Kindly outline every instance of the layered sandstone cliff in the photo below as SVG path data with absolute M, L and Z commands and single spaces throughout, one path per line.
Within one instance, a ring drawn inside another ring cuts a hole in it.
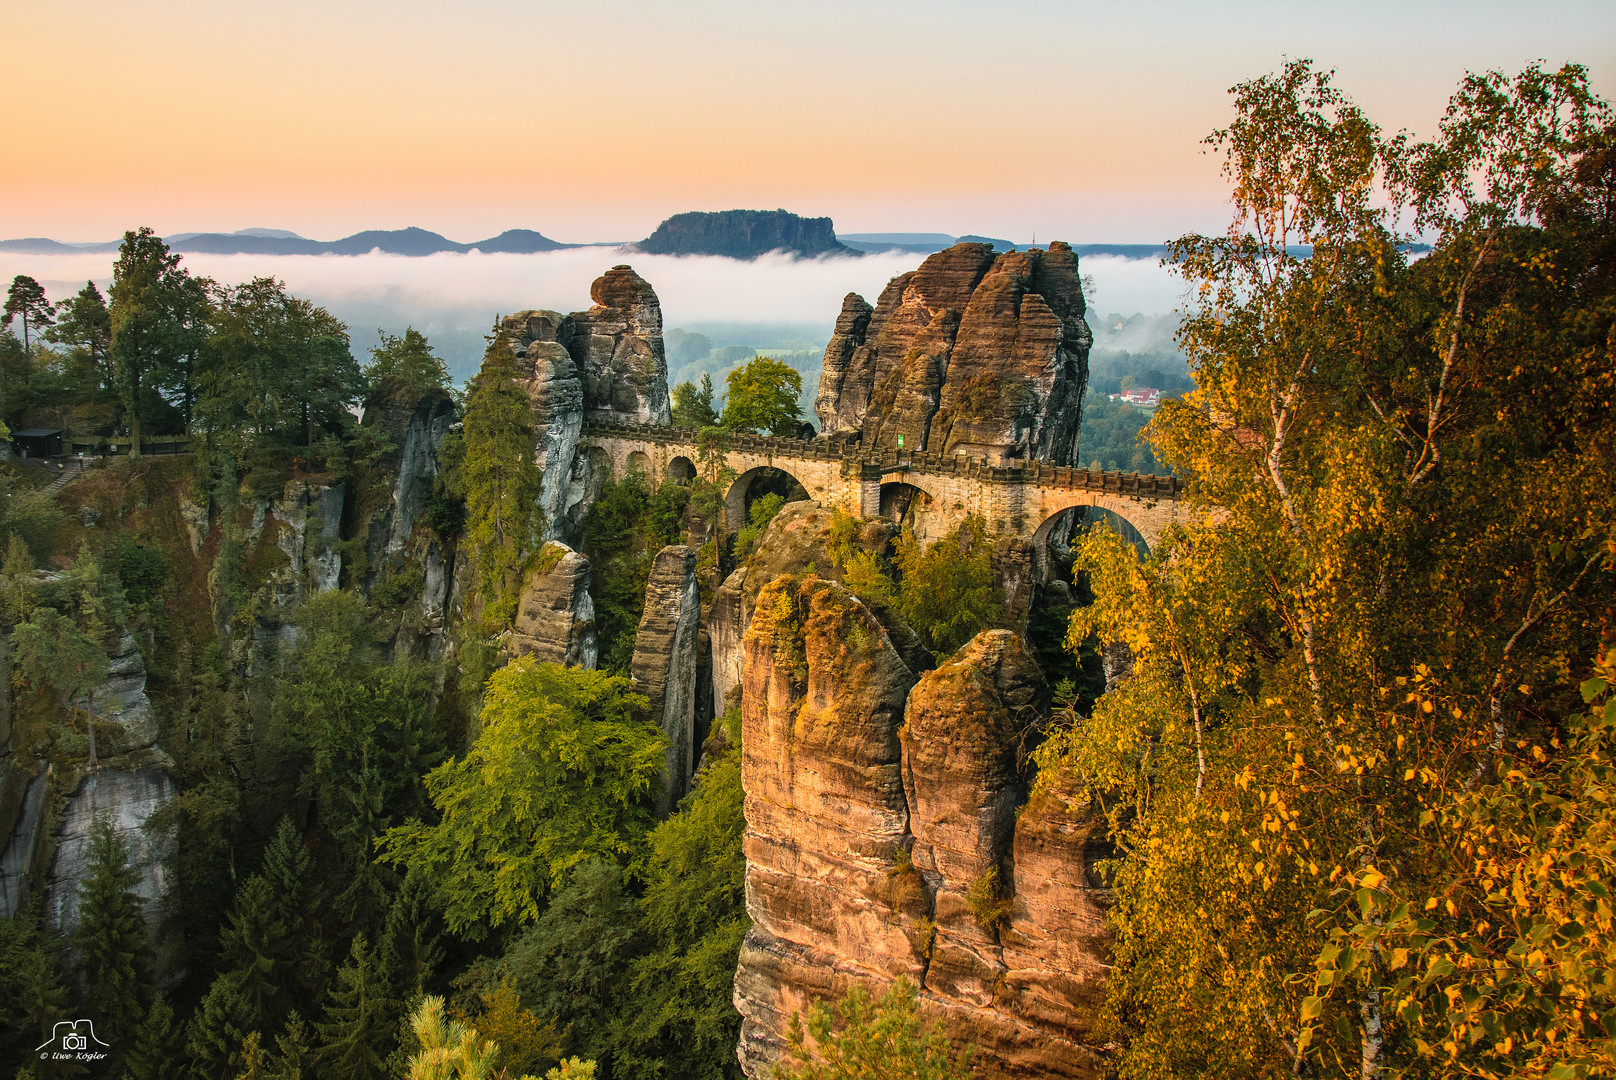
M 504 317 L 496 329 L 518 360 L 519 382 L 529 396 L 537 429 L 536 459 L 542 473 L 541 500 L 548 538 L 578 542 L 583 518 L 602 477 L 591 475 L 595 465 L 578 450 L 585 417 L 664 425 L 671 423 L 660 303 L 652 286 L 624 264 L 597 278 L 591 288 L 592 308 L 567 315 L 551 310 L 526 310 Z
M 920 450 L 1007 460 L 1038 458 L 1058 464 L 1074 464 L 1090 343 L 1077 257 L 1068 245 L 1055 241 L 1048 249 L 996 254 L 990 244 L 965 242 L 931 256 L 916 270 L 893 279 L 873 309 L 857 294 L 848 295 L 825 353 L 816 411 L 825 434 L 858 432 L 867 448 Z
M 598 661 L 594 603 L 589 593 L 591 569 L 588 559 L 565 545 L 553 541 L 546 544 L 526 578 L 519 596 L 509 649 L 513 656 L 534 656 L 537 660 L 593 670 Z
M 746 802 L 747 903 L 754 923 L 741 952 L 734 993 L 743 1022 L 739 1056 L 748 1077 L 765 1078 L 779 1057 L 790 1015 L 861 983 L 878 993 L 902 974 L 919 986 L 922 1008 L 960 1046 L 975 1045 L 979 1075 L 991 1077 L 1096 1077 L 1102 1063 L 1090 1029 L 1107 961 L 1103 890 L 1091 867 L 1109 852 L 1087 803 L 1047 791 L 1027 803 L 1024 749 L 1048 709 L 1048 692 L 1036 662 L 1014 633 L 985 631 L 941 667 L 916 679 L 869 608 L 829 581 L 783 577 L 760 589 L 745 641 L 742 760 Z
M 637 631 L 631 668 L 632 690 L 646 697 L 647 705 L 642 718 L 659 726 L 666 737 L 663 789 L 658 803 L 658 814 L 666 815 L 687 792 L 694 769 L 697 656 L 697 632 L 700 606 L 695 551 L 684 545 L 669 545 L 657 553 L 649 573 L 643 613 Z

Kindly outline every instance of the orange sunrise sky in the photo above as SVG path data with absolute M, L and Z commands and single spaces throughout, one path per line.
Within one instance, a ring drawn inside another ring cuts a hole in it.
M 1225 222 L 1225 186 L 1198 141 L 1229 118 L 1227 87 L 1302 55 L 1339 70 L 1338 81 L 1384 126 L 1429 134 L 1465 69 L 1517 70 L 1529 59 L 1587 64 L 1600 93 L 1616 97 L 1616 3 L 1173 3 L 727 2 L 576 4 L 497 2 L 119 2 L 5 2 L 0 8 L 0 83 L 8 108 L 0 168 L 0 236 L 102 241 L 141 223 L 165 233 L 270 226 L 328 240 L 364 228 L 424 227 L 467 242 L 510 228 L 533 228 L 562 241 L 635 240 L 675 211 L 755 207 L 833 216 L 840 232 L 915 230 L 1096 242 L 1152 241 Z

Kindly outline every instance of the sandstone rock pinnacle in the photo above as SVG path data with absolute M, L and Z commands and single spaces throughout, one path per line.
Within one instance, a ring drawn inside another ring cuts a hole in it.
M 860 432 L 866 448 L 920 450 L 1006 460 L 1038 458 L 1058 464 L 1074 464 L 1090 342 L 1077 258 L 1067 243 L 1055 242 L 1048 249 L 995 254 L 989 243 L 963 243 L 929 256 L 919 269 L 892 280 L 873 309 L 854 294 L 846 299 L 825 356 L 816 410 L 823 433 Z

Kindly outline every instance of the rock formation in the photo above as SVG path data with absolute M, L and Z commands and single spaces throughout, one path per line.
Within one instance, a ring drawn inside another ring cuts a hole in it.
M 584 393 L 576 362 L 567 348 L 575 333 L 574 319 L 552 311 L 527 311 L 502 319 L 501 329 L 517 356 L 522 376 L 519 381 L 529 396 L 539 433 L 536 460 L 542 473 L 541 506 L 546 520 L 546 536 L 557 536 L 569 510 L 565 501 L 584 417 Z
M 563 544 L 552 541 L 544 546 L 520 593 L 510 646 L 512 656 L 533 656 L 538 660 L 594 670 L 598 661 L 593 602 L 589 594 L 591 564 L 585 557 Z
M 1074 464 L 1090 342 L 1077 258 L 1068 245 L 1055 241 L 1047 249 L 995 254 L 991 244 L 963 243 L 928 257 L 918 270 L 897 277 L 886 287 L 874 309 L 853 293 L 847 297 L 826 351 L 816 408 L 823 434 L 859 432 L 866 448 L 920 450 L 1006 460 L 1036 458 L 1059 464 Z
M 1090 877 L 1093 863 L 1108 854 L 1098 816 L 1060 792 L 1042 791 L 1017 812 L 1026 794 L 1021 758 L 1026 736 L 1048 712 L 1047 688 L 1034 659 L 1014 633 L 984 631 L 945 665 L 914 680 L 869 610 L 831 583 L 786 577 L 763 588 L 747 636 L 742 751 L 747 820 L 748 909 L 755 923 L 742 948 L 735 999 L 743 1018 L 740 1058 L 748 1077 L 764 1078 L 779 1057 L 789 1016 L 817 998 L 834 998 L 860 982 L 877 994 L 901 973 L 917 983 L 923 1015 L 940 1020 L 956 1045 L 975 1044 L 979 1074 L 991 1077 L 1097 1077 L 1102 1064 L 1089 1031 L 1106 970 L 1105 891 Z
M 829 547 L 833 514 L 816 503 L 805 500 L 787 503 L 772 520 L 749 561 L 735 569 L 717 590 L 705 620 L 712 647 L 711 664 L 714 708 L 721 713 L 741 683 L 744 669 L 743 637 L 752 620 L 758 593 L 778 576 L 813 566 L 814 572 L 828 580 L 841 581 L 841 572 Z M 870 610 L 881 621 L 904 663 L 916 672 L 932 667 L 932 660 L 916 634 L 895 613 L 877 605 Z M 864 551 L 886 553 L 895 528 L 889 522 L 865 522 L 856 542 Z
M 617 265 L 595 281 L 591 288 L 592 308 L 573 316 L 575 325 L 570 350 L 583 375 L 586 408 L 589 414 L 631 419 L 644 423 L 667 425 L 671 420 L 660 303 L 653 288 L 627 265 Z
M 685 794 L 694 769 L 694 714 L 696 697 L 697 635 L 700 602 L 696 574 L 696 552 L 684 545 L 671 545 L 658 552 L 650 572 L 644 609 L 638 628 L 631 667 L 632 689 L 648 699 L 646 719 L 659 725 L 666 736 L 664 790 L 658 810 L 665 817 Z
M 601 481 L 596 465 L 577 451 L 585 417 L 664 425 L 671 423 L 660 305 L 654 290 L 627 265 L 619 265 L 597 279 L 590 288 L 594 307 L 569 315 L 547 310 L 526 310 L 503 318 L 497 330 L 517 357 L 523 373 L 520 381 L 530 399 L 538 432 L 536 459 L 542 472 L 541 505 L 545 515 L 547 539 L 579 540 L 583 516 Z
M 734 1001 L 743 1018 L 739 1056 L 748 1076 L 764 1077 L 780 1054 L 790 1013 L 805 1012 L 812 997 L 839 996 L 851 978 L 906 975 L 919 982 L 925 968 L 924 951 L 904 922 L 924 915 L 924 896 L 896 871 L 908 837 L 899 736 L 905 698 L 915 678 L 870 610 L 840 587 L 822 579 L 782 577 L 762 588 L 745 642 L 742 760 L 746 820 L 747 906 L 754 923 L 741 949 Z
M 97 815 L 109 817 L 130 851 L 130 864 L 140 873 L 135 892 L 146 900 L 147 933 L 156 951 L 158 982 L 169 986 L 183 976 L 178 921 L 166 904 L 165 861 L 173 849 L 174 836 L 146 829 L 147 821 L 177 793 L 169 771 L 173 761 L 158 747 L 158 718 L 145 692 L 146 669 L 133 635 L 125 633 L 109 656 L 109 676 L 92 695 L 100 740 L 97 765 L 53 765 L 12 753 L 5 755 L 0 802 L 0 823 L 6 843 L 0 855 L 0 914 L 10 918 L 27 898 L 31 887 L 42 887 L 47 923 L 68 936 L 78 924 L 77 897 L 87 873 L 90 830 Z M 0 698 L 0 715 L 5 715 L 8 699 Z
M 422 393 L 397 380 L 385 380 L 365 408 L 364 423 L 386 434 L 393 447 L 383 458 L 379 466 L 387 473 L 396 472 L 389 501 L 373 513 L 368 524 L 366 557 L 373 571 L 400 565 L 416 522 L 432 492 L 432 482 L 438 471 L 438 451 L 454 417 L 454 401 L 446 391 L 434 390 Z M 341 509 L 340 489 L 336 508 Z

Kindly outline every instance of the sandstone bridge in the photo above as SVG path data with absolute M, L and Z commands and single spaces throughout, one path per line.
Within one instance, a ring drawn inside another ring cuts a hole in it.
M 1146 545 L 1154 546 L 1164 527 L 1173 520 L 1184 485 L 1176 478 L 1124 472 L 1101 472 L 1033 462 L 1000 467 L 982 459 L 920 452 L 866 451 L 856 439 L 799 439 L 737 434 L 729 442 L 726 464 L 738 474 L 727 494 L 727 525 L 732 532 L 744 525 L 751 486 L 774 469 L 787 474 L 820 504 L 866 518 L 888 514 L 920 495 L 934 533 L 946 532 L 973 514 L 980 514 L 994 537 L 1041 538 L 1064 510 L 1082 507 L 1106 511 L 1133 528 Z M 655 482 L 667 478 L 684 483 L 695 476 L 698 449 L 695 429 L 632 424 L 613 420 L 587 420 L 580 442 L 597 465 L 610 464 L 613 475 L 620 477 L 635 469 Z

